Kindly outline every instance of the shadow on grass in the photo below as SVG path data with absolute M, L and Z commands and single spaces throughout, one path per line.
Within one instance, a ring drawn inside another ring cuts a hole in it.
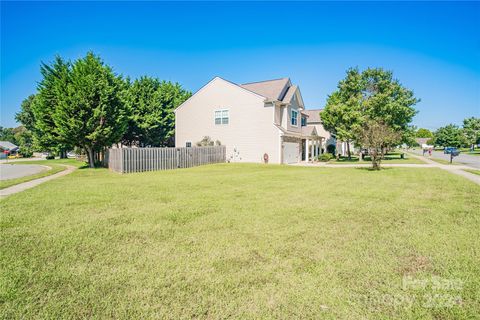
M 376 172 L 380 172 L 381 171 L 395 169 L 391 167 L 380 167 L 380 170 L 373 169 L 372 167 L 358 167 L 354 169 L 360 170 Z
M 396 152 L 392 153 L 387 153 L 382 160 L 383 161 L 396 160 L 408 160 L 408 159 L 405 155 L 404 158 L 401 157 L 402 153 Z M 338 159 L 331 159 L 334 161 L 338 163 L 360 163 L 359 158 L 358 156 L 352 156 L 350 160 L 347 156 L 342 156 Z M 364 157 L 362 162 L 371 162 L 371 159 L 368 155 Z

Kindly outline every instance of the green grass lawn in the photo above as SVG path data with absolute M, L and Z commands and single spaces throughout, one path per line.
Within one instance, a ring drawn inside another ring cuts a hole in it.
M 459 149 L 462 153 L 470 155 L 480 156 L 480 149 L 476 147 L 474 151 L 470 151 L 470 148 L 461 148 Z
M 84 165 L 84 163 L 73 159 L 58 159 L 56 160 L 50 160 L 28 161 L 19 161 L 11 162 L 11 164 L 17 165 L 21 165 L 25 164 L 30 165 L 35 164 L 44 165 L 49 167 L 52 169 L 45 171 L 41 172 L 37 174 L 32 175 L 13 179 L 5 180 L 0 181 L 0 190 L 5 188 L 25 182 L 40 178 L 54 174 L 62 171 L 66 169 L 66 167 L 60 164 L 65 164 L 80 167 Z
M 452 163 L 451 164 L 449 160 L 447 160 L 433 157 L 429 157 L 427 158 L 435 162 L 446 165 L 460 165 L 460 163 L 456 162 L 455 161 L 455 157 Z
M 410 156 L 406 153 L 403 160 L 400 156 L 400 153 L 388 153 L 382 161 L 382 163 L 387 164 L 424 164 L 425 162 Z M 348 157 L 341 157 L 337 160 L 333 159 L 328 162 L 330 164 L 354 164 L 358 163 L 363 164 L 367 164 L 371 163 L 370 157 L 366 156 L 363 161 L 359 161 L 359 156 L 353 156 L 349 160 Z
M 480 170 L 474 169 L 463 169 L 464 171 L 472 173 L 478 175 L 480 175 Z
M 242 318 L 409 319 L 474 319 L 480 312 L 480 250 L 479 186 L 459 176 L 434 168 L 423 169 L 391 168 L 376 172 L 355 168 L 333 169 L 314 167 L 218 164 L 188 169 L 121 175 L 102 169 L 84 169 L 1 200 L 0 249 L 0 318 L 131 318 L 204 319 Z
M 474 150 L 476 151 L 465 151 L 464 153 L 469 155 L 480 156 L 480 151 L 478 150 Z

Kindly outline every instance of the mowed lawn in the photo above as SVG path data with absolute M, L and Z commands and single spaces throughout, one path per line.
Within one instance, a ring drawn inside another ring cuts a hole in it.
M 1 216 L 0 259 L 0 318 L 201 318 L 214 319 L 233 318 L 420 319 L 471 319 L 480 314 L 479 292 L 480 288 L 480 187 L 460 177 L 435 168 L 425 169 L 391 168 L 377 172 L 352 168 L 337 169 L 278 166 L 220 164 L 179 170 L 120 175 L 103 169 L 80 169 L 73 173 L 0 201 Z

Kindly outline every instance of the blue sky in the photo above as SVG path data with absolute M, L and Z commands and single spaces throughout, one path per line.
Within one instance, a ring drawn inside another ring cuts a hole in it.
M 371 3 L 283 2 L 212 2 L 208 3 L 116 2 L 1 2 L 1 95 L 0 126 L 16 126 L 14 117 L 23 99 L 34 92 L 40 79 L 39 66 L 41 61 L 49 62 L 58 54 L 69 59 L 77 59 L 89 51 L 97 53 L 120 74 L 136 77 L 147 75 L 178 82 L 191 91 L 195 91 L 212 78 L 218 76 L 239 83 L 287 77 L 300 86 L 307 108 L 323 108 L 327 97 L 336 87 L 348 67 L 383 67 L 391 70 L 404 85 L 412 89 L 422 101 L 416 106 L 420 113 L 414 119 L 415 125 L 432 129 L 451 123 L 460 124 L 464 117 L 480 116 L 480 9 L 480 3 L 427 2 L 421 3 L 399 2 Z

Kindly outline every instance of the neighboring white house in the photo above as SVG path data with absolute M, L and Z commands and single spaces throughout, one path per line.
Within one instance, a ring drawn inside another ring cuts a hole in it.
M 307 127 L 315 127 L 318 135 L 324 138 L 324 142 L 322 145 L 322 149 L 327 147 L 329 145 L 335 146 L 337 142 L 335 138 L 329 131 L 325 130 L 320 117 L 320 113 L 324 110 L 322 109 L 311 109 L 302 111 L 302 113 L 308 116 L 307 121 Z M 321 150 L 321 153 L 326 152 L 325 148 L 324 150 Z
M 321 149 L 325 148 L 325 140 L 331 138 L 329 134 L 325 132 L 320 124 L 308 124 L 309 113 L 305 109 L 301 93 L 297 85 L 293 85 L 289 78 L 249 83 L 239 85 L 223 79 L 216 77 L 204 86 L 175 110 L 175 147 L 187 147 L 194 146 L 206 136 L 210 137 L 213 141 L 219 140 L 226 148 L 227 161 L 236 162 L 263 162 L 266 157 L 269 163 L 295 163 L 304 160 L 310 160 L 319 155 Z

